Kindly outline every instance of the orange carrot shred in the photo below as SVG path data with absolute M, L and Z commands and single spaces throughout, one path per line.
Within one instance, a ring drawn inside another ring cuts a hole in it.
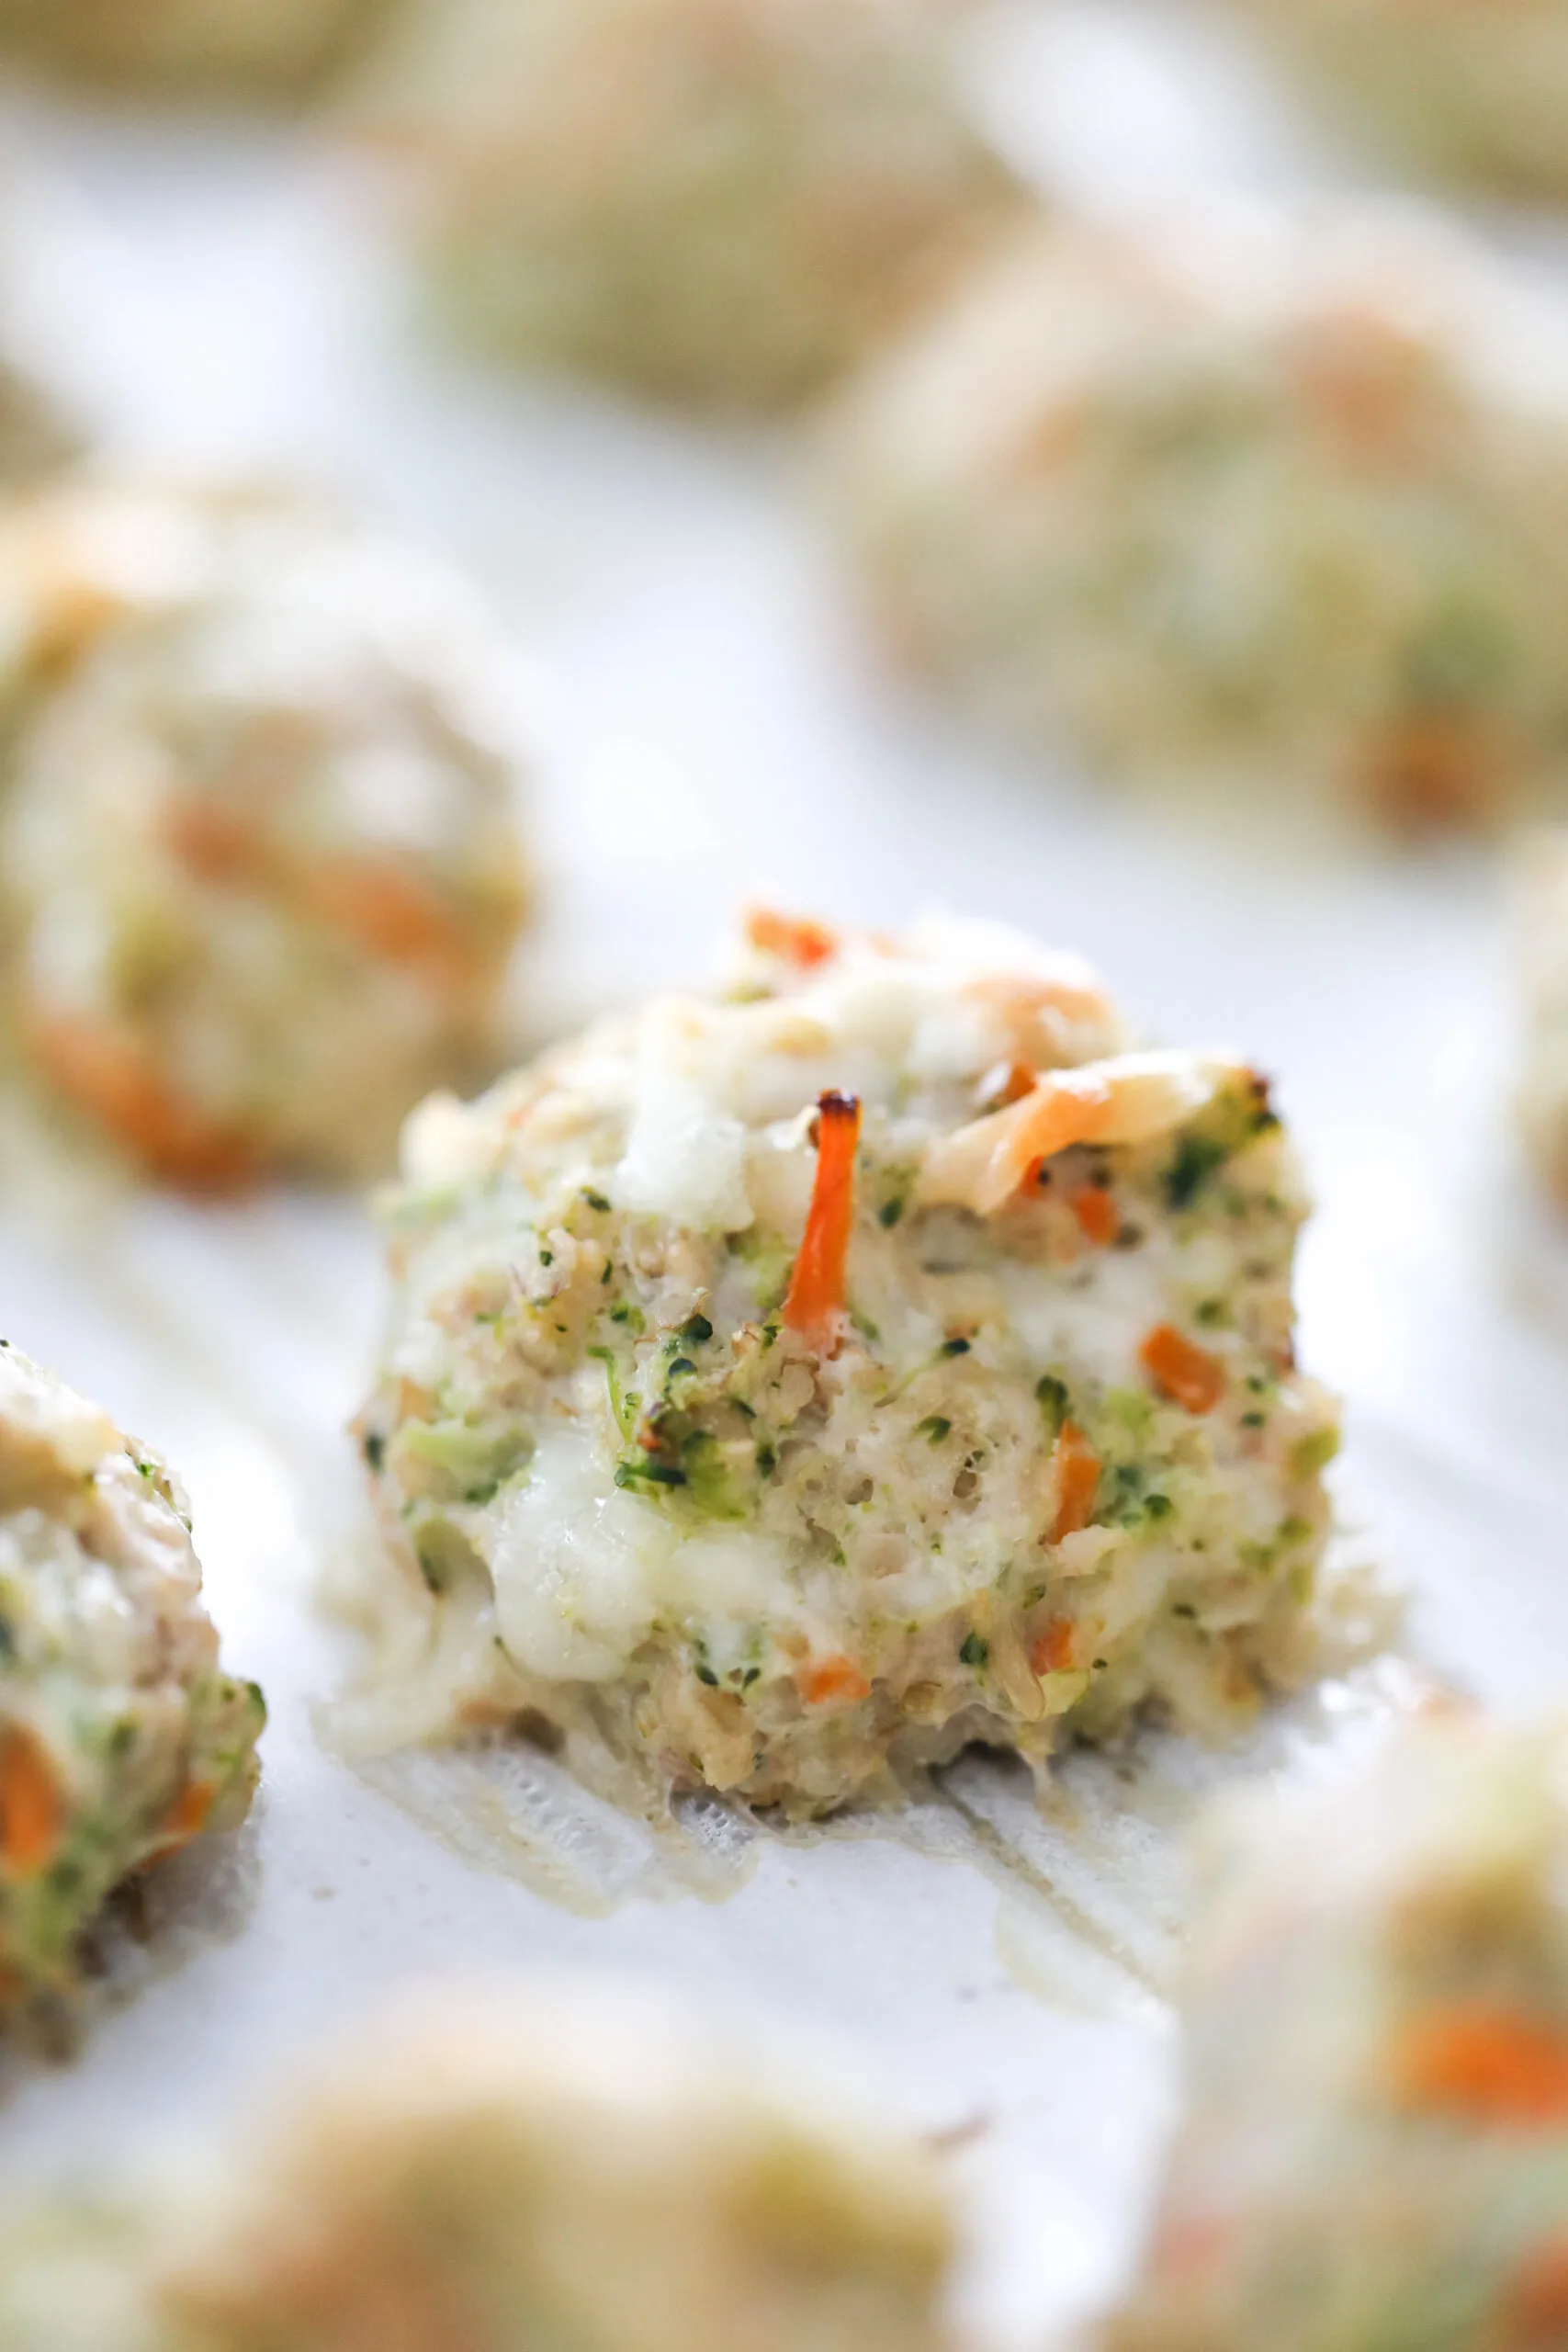
M 1068 1535 L 1078 1532 L 1089 1523 L 1097 1494 L 1100 1471 L 1100 1462 L 1081 1429 L 1071 1420 L 1066 1420 L 1058 1434 L 1054 1455 L 1057 1483 L 1057 1509 L 1049 1541 L 1058 1543 Z
M 193 1780 L 186 1785 L 171 1808 L 164 1825 L 162 1850 L 172 1850 L 189 1842 L 201 1833 L 210 1814 L 216 1792 L 211 1783 Z
M 265 847 L 254 827 L 208 796 L 190 793 L 173 797 L 163 807 L 162 833 L 169 851 L 190 874 L 202 880 L 223 883 L 255 878 L 266 871 Z
M 1168 1322 L 1151 1329 L 1139 1350 L 1140 1361 L 1160 1394 L 1196 1416 L 1209 1413 L 1219 1403 L 1226 1385 L 1224 1368 L 1217 1358 L 1196 1346 Z
M 1520 2352 L 1553 2352 L 1568 2336 L 1568 2240 L 1557 2235 L 1538 2245 L 1526 2260 L 1515 2280 L 1505 2304 L 1503 2342 Z
M 808 1704 L 818 1705 L 837 1701 L 848 1702 L 862 1700 L 870 1694 L 871 1683 L 848 1657 L 839 1656 L 807 1664 L 796 1670 L 795 1679 L 801 1696 Z
M 62 1828 L 61 1796 L 51 1761 L 39 1737 L 24 1726 L 9 1728 L 0 1742 L 0 1865 L 7 1876 L 23 1879 L 38 1877 L 49 1867 L 58 1850 Z
M 27 1023 L 28 1041 L 39 1064 L 61 1091 L 102 1125 L 140 1160 L 166 1180 L 199 1194 L 220 1194 L 255 1182 L 263 1171 L 261 1156 L 243 1131 L 210 1120 L 183 1098 L 136 1045 L 107 1025 L 84 1017 L 34 1018 Z
M 753 908 L 747 915 L 745 927 L 749 943 L 761 953 L 773 954 L 808 970 L 830 959 L 837 953 L 838 942 L 834 933 L 825 926 L 807 919 L 792 918 L 767 908 Z
M 1568 2121 L 1568 2038 L 1556 2026 L 1481 2002 L 1437 2006 L 1407 2022 L 1389 2054 L 1389 2083 L 1395 2098 L 1405 2105 L 1445 2111 L 1481 2125 L 1525 2130 L 1559 2128 Z
M 1120 1227 L 1119 1216 L 1111 1192 L 1103 1187 L 1089 1184 L 1078 1188 L 1070 1197 L 1070 1204 L 1086 1238 L 1098 1247 L 1109 1246 L 1115 1238 Z
M 289 894 L 310 914 L 389 962 L 425 969 L 440 983 L 457 989 L 469 974 L 475 959 L 454 904 L 429 881 L 388 863 L 344 855 L 298 869 Z
M 1030 1645 L 1029 1660 L 1032 1670 L 1037 1677 L 1051 1672 L 1071 1670 L 1074 1663 L 1074 1625 L 1071 1620 L 1058 1619 L 1050 1622 Z
M 819 1097 L 818 1125 L 818 1165 L 806 1227 L 783 1310 L 783 1324 L 820 1352 L 831 1353 L 836 1347 L 846 1306 L 847 1251 L 852 1225 L 854 1167 L 861 1121 L 859 1099 L 830 1091 Z
M 1033 1092 L 1038 1080 L 1038 1074 L 1028 1063 L 1013 1060 L 997 1064 L 986 1074 L 977 1090 L 977 1096 L 986 1112 L 993 1112 L 1011 1105 Z

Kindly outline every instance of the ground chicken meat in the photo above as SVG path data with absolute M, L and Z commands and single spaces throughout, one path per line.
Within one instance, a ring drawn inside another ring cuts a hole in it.
M 1400 831 L 1484 824 L 1537 797 L 1568 796 L 1568 339 L 1556 300 L 1417 216 L 1336 207 L 1287 213 L 1213 206 L 1156 226 L 1036 233 L 980 276 L 863 385 L 841 423 L 831 477 L 836 506 L 890 647 L 1022 736 L 1136 784 L 1265 802 L 1337 803 Z
M 480 1080 L 498 1059 L 503 979 L 526 899 L 515 799 L 524 758 L 501 656 L 461 585 L 420 557 L 291 505 L 85 490 L 44 495 L 0 525 L 0 601 L 13 625 L 8 691 L 18 738 L 3 842 L 23 1046 L 55 1090 L 157 1175 L 198 1190 L 235 1186 L 279 1166 L 325 1175 L 373 1173 L 389 1163 L 400 1118 L 431 1085 Z
M 200 1603 L 201 1577 L 180 1492 L 156 1456 L 118 1432 L 101 1412 L 12 1348 L 0 1345 L 0 2014 L 51 2009 L 71 1996 L 85 1935 L 110 1894 L 134 1872 L 207 1830 L 230 1829 L 245 1816 L 256 1779 L 255 1744 L 265 1716 L 259 1690 L 221 1672 L 216 1634 Z
M 1541 2352 L 1568 2341 L 1568 1745 L 1562 1724 L 1522 1733 L 1453 1715 L 1410 1728 L 1368 1776 L 1281 1813 L 1278 1800 L 1253 1795 L 1222 1834 L 1188 2002 L 1188 2100 L 1143 2281 L 1104 2340 L 1111 2352 Z
M 664 1000 L 551 1053 L 467 1109 L 437 1099 L 411 1125 L 402 1183 L 385 1204 L 396 1304 L 381 1375 L 359 1427 L 388 1549 L 365 1603 L 406 1660 L 410 1614 L 424 1622 L 424 1731 L 529 1716 L 563 1729 L 579 1770 L 614 1755 L 649 1790 L 705 1785 L 809 1814 L 887 1784 L 886 1767 L 946 1758 L 976 1739 L 1045 1758 L 1062 1729 L 1105 1733 L 1150 1698 L 1202 1731 L 1230 1727 L 1295 1671 L 1329 1513 L 1320 1475 L 1337 1442 L 1332 1405 L 1293 1365 L 1291 1265 L 1304 1204 L 1295 1161 L 1260 1078 L 1229 1053 L 1136 1053 L 1088 968 L 990 926 L 930 922 L 901 941 L 850 937 L 761 912 L 728 994 Z
M 541 2352 L 544 2346 L 625 2352 L 935 2352 L 950 2343 L 940 2308 L 953 2232 L 936 2160 L 913 2138 L 868 2121 L 839 2086 L 757 2057 L 670 2004 L 649 1996 L 521 1989 L 505 1997 L 449 1995 L 379 2021 L 286 2098 L 258 2142 L 236 2143 L 196 2196 L 171 2194 L 148 2209 L 35 2216 L 0 2244 L 0 2324 L 8 2352 Z
M 527 8 L 470 0 L 416 21 L 411 51 L 364 101 L 423 179 L 431 279 L 439 308 L 483 343 L 520 358 L 586 369 L 680 402 L 765 408 L 806 397 L 857 356 L 1020 197 L 964 111 L 948 50 L 957 0 L 534 0 Z

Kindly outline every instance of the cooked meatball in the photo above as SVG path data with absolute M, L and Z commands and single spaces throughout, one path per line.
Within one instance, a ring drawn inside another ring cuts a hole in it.
M 83 435 L 52 391 L 20 361 L 0 356 L 0 489 L 7 492 L 63 468 L 82 453 Z
M 1260 1079 L 1227 1053 L 1137 1052 L 1088 968 L 987 925 L 928 924 L 900 942 L 856 938 L 761 913 L 728 993 L 664 1000 L 549 1054 L 468 1108 L 436 1099 L 412 1124 L 387 1225 L 396 1301 L 381 1377 L 360 1424 L 387 1551 L 368 1607 L 406 1659 L 412 1613 L 427 1621 L 426 1729 L 523 1717 L 559 1727 L 577 1769 L 649 1796 L 702 1784 L 807 1814 L 890 1784 L 887 1768 L 945 1758 L 977 1739 L 1044 1759 L 1061 1730 L 1105 1732 L 1150 1698 L 1199 1731 L 1229 1727 L 1301 1668 L 1328 1510 L 1320 1475 L 1337 1442 L 1330 1402 L 1293 1368 L 1291 1262 L 1304 1204 L 1295 1162 Z M 412 1721 L 406 1690 L 388 1719 Z
M 1371 1774 L 1281 1818 L 1277 1804 L 1259 1799 L 1229 1830 L 1192 1973 L 1187 2023 L 1189 2095 L 1144 2279 L 1105 2341 L 1115 2352 L 1541 2352 L 1568 2341 L 1568 1748 L 1562 1725 L 1522 1733 L 1450 1717 L 1407 1732 Z
M 543 2352 L 545 2346 L 625 2352 L 938 2352 L 949 2340 L 939 2311 L 952 2231 L 937 2163 L 916 2140 L 866 2120 L 840 2087 L 755 2055 L 681 2009 L 648 1996 L 542 1993 L 524 1986 L 506 1997 L 451 1994 L 381 2019 L 295 2086 L 259 2137 L 237 2135 L 196 2197 L 173 2192 L 140 2210 L 34 2217 L 0 2248 L 0 2324 L 9 2352 Z
M 1528 835 L 1517 855 L 1518 924 L 1525 1011 L 1525 1065 L 1517 1108 L 1527 1145 L 1546 1183 L 1568 1202 L 1568 828 L 1541 828 Z
M 1043 233 L 1018 246 L 866 384 L 841 427 L 833 487 L 892 645 L 1022 734 L 1137 783 L 1263 800 L 1336 801 L 1399 829 L 1478 825 L 1568 782 L 1568 349 L 1561 311 L 1522 280 L 1416 217 L 1335 209 L 1286 214 L 1212 208 L 1156 226 Z
M 423 560 L 291 507 L 86 492 L 45 497 L 0 527 L 0 594 L 17 612 L 12 701 L 24 708 L 3 842 L 23 1043 L 54 1088 L 155 1174 L 199 1190 L 243 1184 L 276 1167 L 355 1176 L 388 1164 L 401 1115 L 434 1083 L 483 1076 L 497 1057 L 503 978 L 526 898 L 514 803 L 523 759 L 494 649 L 464 590 Z
M 516 356 L 603 374 L 671 401 L 747 407 L 791 403 L 810 393 L 864 350 L 1018 196 L 964 111 L 947 50 L 958 0 L 532 0 L 528 7 L 470 1 L 422 20 L 400 74 L 387 73 L 365 110 L 392 130 L 424 184 L 431 277 L 439 307 L 482 342 Z
M 1503 8 L 1483 0 L 1428 0 L 1417 8 L 1405 0 L 1244 0 L 1245 13 L 1317 89 L 1327 105 L 1372 142 L 1388 144 L 1416 166 L 1526 196 L 1568 198 L 1568 13 L 1561 0 L 1512 0 Z
M 0 51 L 10 48 L 29 61 L 96 84 L 141 91 L 278 96 L 297 94 L 319 83 L 344 63 L 397 4 L 397 0 L 0 0 Z
M 221 1672 L 216 1634 L 200 1603 L 201 1577 L 180 1491 L 156 1456 L 116 1430 L 102 1412 L 9 1346 L 0 1345 L 0 2017 L 48 2010 L 69 1999 L 78 1977 L 85 1937 L 111 1893 L 135 1872 L 205 1831 L 229 1829 L 244 1818 L 256 1780 L 255 1745 L 265 1715 L 259 1690 Z

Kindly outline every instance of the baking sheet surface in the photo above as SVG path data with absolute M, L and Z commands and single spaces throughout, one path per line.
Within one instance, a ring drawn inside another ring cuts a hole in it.
M 88 119 L 34 104 L 11 114 L 22 322 L 126 457 L 316 477 L 449 548 L 486 578 L 537 658 L 547 757 L 536 798 L 547 907 L 523 979 L 528 1021 L 542 1035 L 647 985 L 700 976 L 731 907 L 746 895 L 880 923 L 932 901 L 1007 917 L 1088 951 L 1142 1021 L 1172 1038 L 1236 1041 L 1276 1077 L 1321 1202 L 1303 1258 L 1303 1358 L 1350 1399 L 1339 1488 L 1350 1550 L 1411 1584 L 1411 1669 L 1360 1676 L 1269 1726 L 1249 1769 L 1327 1770 L 1428 1671 L 1509 1704 L 1559 1690 L 1568 1655 L 1568 1244 L 1517 1171 L 1506 1117 L 1513 1054 L 1500 876 L 1485 857 L 1371 860 L 1228 843 L 1111 803 L 991 748 L 874 672 L 812 508 L 800 446 L 742 434 L 708 438 L 576 392 L 490 378 L 422 345 L 405 315 L 378 223 L 353 176 L 299 134 Z M 313 1703 L 343 1676 L 346 1649 L 310 1612 L 313 1584 L 359 1526 L 347 1418 L 374 1346 L 380 1283 L 370 1228 L 355 1204 L 295 1197 L 211 1212 L 129 1194 L 56 1160 L 13 1118 L 3 1129 L 2 1328 L 164 1450 L 184 1476 L 228 1657 L 266 1684 L 273 1713 L 257 1817 L 220 1868 L 170 1883 L 138 1997 L 108 2013 L 69 2070 L 16 2069 L 0 2121 L 0 2188 L 194 2122 L 390 1983 L 461 1965 L 593 1966 L 676 1980 L 712 2002 L 833 2032 L 931 2127 L 953 2133 L 987 2264 L 973 2263 L 965 2299 L 984 2345 L 1037 2345 L 1102 2292 L 1134 2239 L 1172 2087 L 1168 1986 L 1180 1915 L 1174 1838 L 1197 1784 L 1241 1769 L 1149 1742 L 1132 1765 L 1075 1762 L 1046 1817 L 1005 1765 L 966 1761 L 906 1824 L 794 1841 L 698 1819 L 685 1866 L 553 1782 L 545 1766 L 353 1770 L 317 1737 Z M 1076 8 L 1048 26 L 1016 9 L 1007 37 L 1046 65 L 1029 99 L 989 61 L 1014 144 L 1096 201 L 1128 201 L 1212 169 L 1271 180 L 1337 173 L 1216 32 L 1140 13 Z

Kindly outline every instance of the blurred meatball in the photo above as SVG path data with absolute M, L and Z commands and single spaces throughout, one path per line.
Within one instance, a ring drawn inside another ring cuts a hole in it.
M 1337 1443 L 1332 1403 L 1293 1363 L 1291 1273 L 1304 1199 L 1293 1153 L 1258 1077 L 1226 1052 L 1137 1052 L 1088 967 L 990 925 L 931 922 L 902 939 L 850 936 L 760 912 L 730 989 L 660 1001 L 557 1049 L 467 1107 L 436 1099 L 410 1125 L 403 1187 L 385 1205 L 397 1295 L 388 1350 L 360 1430 L 388 1548 L 366 1602 L 402 1663 L 429 1646 L 420 1690 L 433 1736 L 483 1719 L 557 1724 L 579 1770 L 655 1805 L 673 1788 L 715 1787 L 797 1814 L 821 1813 L 981 1740 L 1043 1763 L 1063 1736 L 1107 1734 L 1151 1697 L 1196 1733 L 1224 1736 L 1311 1657 L 1312 1594 L 1329 1516 L 1321 1474 Z M 410 1711 L 393 1684 L 388 1718 L 406 1736 Z
M 58 470 L 81 454 L 83 436 L 53 395 L 25 366 L 0 356 L 0 491 L 6 492 Z
M 299 2079 L 259 2133 L 235 2134 L 196 2193 L 175 2190 L 132 2214 L 36 2220 L 0 2248 L 0 2324 L 8 2352 L 940 2352 L 949 2340 L 940 2312 L 952 2231 L 937 2163 L 913 2138 L 869 2120 L 810 2055 L 763 2059 L 675 2005 L 643 1993 L 542 1993 L 524 1985 L 506 1997 L 450 1990 L 376 2022 Z
M 201 1577 L 182 1495 L 157 1457 L 117 1430 L 101 1412 L 12 1348 L 0 1342 L 0 2017 L 57 2006 L 73 1993 L 83 1960 L 83 1938 L 112 1891 L 145 1865 L 206 1831 L 231 1828 L 246 1815 L 256 1778 L 255 1744 L 265 1715 L 259 1691 L 220 1671 L 217 1636 L 201 1605 Z
M 965 114 L 948 49 L 959 0 L 533 0 L 523 8 L 471 0 L 454 13 L 430 14 L 398 73 L 388 71 L 367 104 L 418 162 L 427 197 L 429 266 L 440 306 L 479 340 L 516 356 L 601 373 L 674 401 L 764 407 L 800 400 L 852 360 L 1016 198 L 1009 178 Z
M 146 92 L 290 96 L 314 85 L 341 65 L 400 0 L 0 0 L 0 52 L 8 47 L 28 60 L 95 84 Z
M 1198 1939 L 1187 2009 L 1188 2098 L 1142 2282 L 1104 2338 L 1104 2352 L 1547 2352 L 1568 2342 L 1568 1747 L 1562 1725 L 1515 1733 L 1453 1717 L 1406 1731 L 1373 1770 L 1347 1787 L 1287 1806 L 1255 1794 L 1219 1837 L 1214 1884 Z
M 496 1052 L 503 978 L 528 887 L 513 806 L 524 757 L 502 655 L 463 587 L 407 550 L 293 507 L 86 491 L 41 499 L 0 526 L 0 620 L 12 624 L 11 705 L 21 716 L 4 842 L 21 1035 L 51 1084 L 157 1175 L 200 1190 L 240 1185 L 276 1167 L 355 1177 L 389 1160 L 400 1116 L 434 1083 L 471 1080 Z
M 1132 779 L 1197 792 L 1227 786 L 1257 798 L 1334 797 L 1395 829 L 1480 825 L 1568 783 L 1568 340 L 1561 310 L 1479 253 L 1414 216 L 1340 209 L 1291 215 L 1211 209 L 1139 230 L 1042 233 L 984 275 L 863 387 L 841 427 L 833 489 L 893 646 L 1026 736 Z
M 1527 1145 L 1545 1182 L 1568 1204 L 1568 827 L 1541 828 L 1528 834 L 1517 854 L 1516 899 L 1523 989 L 1525 1064 L 1517 1108 Z
M 1382 143 L 1419 168 L 1529 196 L 1555 199 L 1568 198 L 1568 10 L 1559 0 L 1427 0 L 1417 7 L 1408 0 L 1241 0 L 1247 16 L 1259 25 L 1284 60 L 1310 81 L 1325 103 L 1371 143 Z

